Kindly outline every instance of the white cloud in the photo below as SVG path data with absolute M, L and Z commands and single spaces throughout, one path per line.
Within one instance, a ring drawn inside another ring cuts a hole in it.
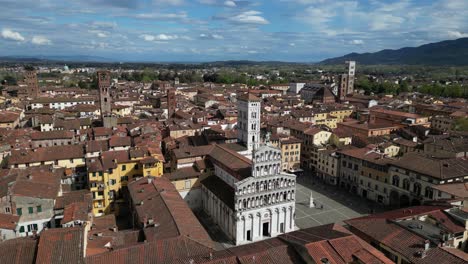
M 189 38 L 185 36 L 180 37 L 177 35 L 159 34 L 157 35 L 143 34 L 139 37 L 146 41 L 167 41 L 179 39 L 179 38 L 188 40 Z
M 349 41 L 349 44 L 356 45 L 363 45 L 364 43 L 364 41 L 359 39 L 356 39 Z
M 18 41 L 18 42 L 22 42 L 25 41 L 25 38 L 18 32 L 13 31 L 9 29 L 3 29 L 1 33 L 1 35 L 4 39 Z
M 43 36 L 33 36 L 33 37 L 31 41 L 33 44 L 38 45 L 50 45 L 52 44 L 51 40 L 50 40 L 47 38 Z
M 217 34 L 205 34 L 203 33 L 199 35 L 200 39 L 213 39 L 220 40 L 225 38 L 221 35 Z
M 448 34 L 449 37 L 452 38 L 464 38 L 468 37 L 468 33 L 464 33 L 457 31 L 449 31 Z
M 165 41 L 170 40 L 174 40 L 180 38 L 176 35 L 172 35 L 160 34 L 156 36 L 157 41 L 158 40 Z
M 289 46 L 293 47 L 297 44 L 294 43 L 289 43 Z
M 89 30 L 88 32 L 92 34 L 94 34 L 98 37 L 101 38 L 105 38 L 109 36 L 109 32 L 107 32 L 99 30 Z
M 185 19 L 188 17 L 186 12 L 181 12 L 177 13 L 143 13 L 137 14 L 134 16 L 133 17 L 140 19 L 153 19 L 157 20 L 176 19 Z
M 259 16 L 263 13 L 256 11 L 246 11 L 241 13 L 230 18 L 230 20 L 237 23 L 252 24 L 269 24 L 269 23 L 266 19 L 261 16 Z
M 144 39 L 146 41 L 153 41 L 155 40 L 155 36 L 146 34 L 142 34 L 141 36 L 140 34 L 140 38 Z
M 235 2 L 233 1 L 225 1 L 224 4 L 226 7 L 236 7 L 237 6 Z

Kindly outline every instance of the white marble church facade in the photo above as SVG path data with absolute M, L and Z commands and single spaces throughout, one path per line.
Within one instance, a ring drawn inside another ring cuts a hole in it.
M 203 208 L 229 237 L 238 245 L 244 244 L 269 238 L 295 230 L 294 216 L 295 212 L 296 175 L 281 173 L 281 150 L 265 145 L 253 152 L 251 175 L 240 180 L 236 177 L 230 174 L 223 168 L 215 164 L 215 174 L 211 177 L 219 177 L 215 180 L 222 180 L 222 184 L 218 184 L 218 188 L 223 188 L 223 192 L 216 194 L 208 188 L 202 185 L 202 192 Z M 233 195 L 233 202 L 222 195 Z

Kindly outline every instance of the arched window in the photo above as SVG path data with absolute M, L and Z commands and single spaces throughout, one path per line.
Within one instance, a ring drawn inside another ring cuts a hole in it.
M 428 198 L 432 199 L 433 197 L 433 190 L 432 188 L 428 186 L 428 187 L 425 188 L 425 197 Z
M 399 187 L 400 179 L 399 177 L 395 175 L 394 177 L 393 175 L 392 181 L 392 185 Z
M 418 196 L 421 195 L 421 184 L 417 183 L 416 182 L 413 186 L 413 190 L 414 194 Z
M 404 179 L 403 182 L 403 189 L 408 190 L 410 189 L 410 181 L 408 179 Z

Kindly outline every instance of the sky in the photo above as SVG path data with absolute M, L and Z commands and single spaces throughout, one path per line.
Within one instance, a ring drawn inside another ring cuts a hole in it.
M 468 0 L 246 0 L 47 0 L 0 0 L 0 56 L 75 56 L 80 55 L 104 57 L 118 61 L 175 61 L 264 60 L 312 62 L 353 52 L 372 52 L 384 49 L 395 49 L 407 46 L 417 46 L 431 42 L 468 37 Z

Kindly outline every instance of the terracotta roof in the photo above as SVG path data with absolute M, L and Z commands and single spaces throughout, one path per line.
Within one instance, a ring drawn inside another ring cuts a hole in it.
M 247 101 L 256 101 L 258 102 L 262 100 L 262 99 L 249 92 L 247 93 L 245 93 L 241 95 L 237 98 L 238 100 Z
M 209 152 L 210 161 L 214 164 L 221 167 L 226 170 L 230 171 L 233 176 L 240 180 L 245 178 L 251 176 L 252 161 L 248 159 L 242 155 L 236 152 L 229 149 L 222 145 L 214 145 L 214 146 L 210 153 Z
M 18 238 L 9 240 L 0 243 L 0 249 L 1 263 L 30 264 L 39 263 L 41 262 L 35 262 L 35 258 L 37 245 L 38 240 L 30 238 Z
M 189 147 L 174 149 L 173 152 L 174 154 L 176 159 L 181 159 L 208 155 L 211 151 L 213 147 L 213 145 L 205 145 L 207 146 Z
M 40 236 L 36 261 L 36 263 L 82 263 L 84 255 L 84 229 L 80 227 L 76 227 L 72 228 L 62 228 L 43 230 Z
M 376 260 L 380 263 L 393 263 L 381 253 L 368 244 L 339 225 L 331 224 L 304 229 L 288 233 L 280 236 L 283 240 L 302 246 L 316 263 L 322 263 L 322 259 L 327 259 L 331 263 L 349 263 L 353 262 L 353 256 L 358 252 L 363 257 Z
M 63 139 L 71 139 L 74 137 L 74 133 L 70 131 L 61 131 L 57 130 L 59 131 L 52 131 L 42 132 L 38 131 L 31 134 L 31 140 L 44 140 Z
M 437 159 L 426 157 L 422 155 L 415 153 L 408 153 L 402 157 L 394 163 L 394 167 L 395 166 L 406 169 L 436 178 L 442 180 L 460 177 L 464 177 L 468 175 L 468 160 L 460 158 L 441 159 Z
M 201 174 L 201 173 L 197 171 L 191 166 L 192 167 L 186 167 L 177 169 L 175 172 L 170 173 L 166 173 L 161 177 L 164 177 L 172 181 L 177 180 L 183 179 L 198 178 Z
M 15 112 L 9 111 L 0 111 L 0 123 L 9 123 L 17 121 L 19 121 L 20 115 L 20 114 Z
M 59 193 L 60 187 L 61 175 L 60 171 L 53 171 L 49 170 L 44 167 L 33 167 L 35 168 L 21 169 L 16 169 L 11 172 L 18 173 L 17 177 L 15 182 L 11 188 L 11 195 L 20 196 L 41 198 L 44 199 L 55 199 Z
M 85 261 L 88 264 L 107 264 L 111 263 L 128 264 L 144 264 L 187 263 L 185 262 L 178 262 L 177 259 L 183 259 L 192 258 L 192 256 L 201 256 L 199 255 L 209 256 L 209 254 L 212 250 L 184 236 L 180 236 L 172 238 L 158 240 L 114 250 L 110 252 L 87 257 Z
M 433 263 L 437 262 L 442 263 L 466 263 L 464 260 L 445 251 L 437 245 L 432 247 L 426 252 L 427 256 L 424 258 L 418 257 L 418 252 L 424 249 L 424 244 L 427 238 L 424 237 L 415 232 L 409 230 L 404 226 L 390 220 L 409 218 L 410 220 L 416 216 L 432 214 L 445 207 L 427 206 L 414 207 L 406 208 L 349 220 L 344 221 L 351 227 L 351 231 L 365 235 L 366 239 L 371 239 L 383 244 L 402 255 L 412 263 Z
M 76 221 L 86 221 L 90 220 L 90 218 L 89 214 L 91 210 L 90 211 L 91 208 L 89 204 L 85 202 L 76 202 L 66 206 L 64 209 L 63 218 L 61 221 L 62 224 L 71 222 Z
M 0 213 L 0 229 L 2 229 L 15 230 L 20 217 L 16 215 Z
M 230 252 L 237 256 L 239 263 L 257 263 L 286 264 L 304 263 L 299 254 L 294 251 L 292 247 L 280 239 L 278 238 L 273 238 L 265 240 L 246 245 L 234 247 L 229 249 Z
M 107 140 L 91 140 L 86 142 L 86 152 L 90 153 L 95 152 L 101 152 L 109 150 L 109 145 Z
M 9 165 L 30 163 L 46 161 L 62 160 L 80 158 L 84 158 L 84 150 L 82 145 L 66 145 L 62 146 L 55 146 L 39 148 L 34 151 L 30 150 L 12 150 L 11 156 L 9 160 Z
M 454 196 L 460 198 L 468 198 L 468 183 L 462 182 L 460 183 L 452 183 L 440 185 L 433 185 L 432 188 L 436 189 Z
M 68 205 L 78 202 L 84 202 L 91 203 L 92 201 L 92 193 L 88 190 L 76 190 L 78 191 L 73 191 L 61 194 L 63 195 L 58 197 L 57 197 L 55 202 L 54 209 L 63 209 Z
M 128 187 L 132 201 L 135 207 L 140 225 L 146 226 L 143 230 L 147 240 L 152 241 L 180 236 L 185 236 L 202 244 L 208 247 L 213 247 L 213 243 L 207 233 L 186 203 L 175 188 L 175 187 L 167 178 L 155 178 L 149 183 L 149 178 L 143 178 L 129 184 Z M 154 224 L 149 224 L 150 219 Z
M 120 147 L 131 146 L 131 139 L 130 137 L 126 137 L 112 136 L 109 140 L 109 146 L 112 147 Z

